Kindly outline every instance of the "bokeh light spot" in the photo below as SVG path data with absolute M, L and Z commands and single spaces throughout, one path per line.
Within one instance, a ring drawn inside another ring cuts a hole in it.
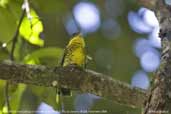
M 159 27 L 155 27 L 157 28 L 153 28 L 155 29 L 150 33 L 148 37 L 149 39 L 150 44 L 154 47 L 159 48 L 161 48 L 161 38 L 160 40 L 158 33 L 159 35 Z
M 70 36 L 71 35 L 74 33 L 77 33 L 79 31 L 75 22 L 73 18 L 71 17 L 73 16 L 68 16 L 65 21 L 65 26 L 66 30 Z
M 84 111 L 88 111 L 96 100 L 100 99 L 101 98 L 97 96 L 89 93 L 83 93 L 85 94 L 80 94 L 76 96 L 75 103 L 74 102 L 75 108 L 77 111 L 82 111 L 80 110 Z
M 128 13 L 128 20 L 129 24 L 133 30 L 134 31 L 138 33 L 148 33 L 152 31 L 152 27 L 148 26 L 142 19 L 141 16 L 140 16 L 136 13 L 131 11 L 131 12 Z
M 160 62 L 160 55 L 158 51 L 156 50 L 150 50 L 146 52 L 141 56 L 140 61 L 141 65 L 144 70 L 148 72 L 152 72 L 156 70 L 159 66 Z
M 171 0 L 164 0 L 167 5 L 171 5 Z
M 105 37 L 109 39 L 114 39 L 121 34 L 121 28 L 119 24 L 118 25 L 118 21 L 117 23 L 116 21 L 112 19 L 107 19 L 109 20 L 105 20 L 102 24 L 102 32 Z
M 137 71 L 133 76 L 131 81 L 131 85 L 134 87 L 138 87 L 144 89 L 148 89 L 149 85 L 149 79 L 147 74 L 143 71 Z
M 52 108 L 53 107 L 43 102 L 39 105 L 39 106 L 36 112 L 36 114 L 60 114 L 60 113 L 56 111 Z
M 98 9 L 95 4 L 94 4 L 87 2 L 81 2 L 77 4 L 76 5 L 73 10 L 73 13 L 77 23 L 78 23 L 83 31 L 84 32 L 94 32 L 99 28 L 100 24 L 100 13 Z
M 147 39 L 143 38 L 139 38 L 135 40 L 134 44 L 134 48 L 132 49 L 134 49 L 134 53 L 135 53 L 137 57 L 141 57 L 146 51 L 151 50 L 152 50 L 151 44 L 150 43 Z
M 124 8 L 125 3 L 124 5 L 124 0 L 105 0 L 105 7 L 107 14 L 111 16 L 117 18 L 115 17 L 121 16 L 124 11 L 125 7 Z M 111 12 L 112 10 L 112 14 Z
M 142 16 L 142 21 L 143 21 L 148 25 L 152 27 L 158 27 L 159 25 L 158 21 L 153 11 L 150 10 L 146 8 L 143 7 L 139 9 L 138 13 L 141 18 Z

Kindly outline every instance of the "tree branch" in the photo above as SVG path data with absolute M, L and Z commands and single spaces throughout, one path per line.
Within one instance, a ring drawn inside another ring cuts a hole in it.
M 154 77 L 152 86 L 149 91 L 148 96 L 148 97 L 145 103 L 144 114 L 171 114 L 171 15 L 170 10 L 171 12 L 171 7 L 166 5 L 164 1 L 165 0 L 158 0 L 155 7 L 155 10 L 154 10 L 159 22 L 160 26 L 160 33 L 159 35 L 161 39 L 162 43 L 162 48 L 161 63 L 159 68 L 155 74 Z
M 134 88 L 125 83 L 118 81 L 114 80 L 109 76 L 89 70 L 84 70 L 77 67 L 73 65 L 67 67 L 61 68 L 63 67 L 50 67 L 35 65 L 31 65 L 17 64 L 10 62 L 0 63 L 0 79 L 7 80 L 8 80 L 19 83 L 32 84 L 42 86 L 52 87 L 55 86 L 60 87 L 69 88 L 73 90 L 79 90 L 82 92 L 86 92 L 94 94 L 100 96 L 109 100 L 111 100 L 120 104 L 123 104 L 134 107 L 141 107 L 143 106 L 143 102 L 145 98 L 145 91 L 137 88 Z

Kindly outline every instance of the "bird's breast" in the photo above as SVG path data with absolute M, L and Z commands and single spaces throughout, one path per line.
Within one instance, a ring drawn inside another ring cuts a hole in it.
M 70 64 L 75 64 L 79 66 L 83 66 L 81 65 L 85 64 L 85 51 L 81 48 L 76 48 L 75 50 L 69 51 L 71 52 L 66 55 L 67 56 L 64 62 L 64 66 L 66 66 Z

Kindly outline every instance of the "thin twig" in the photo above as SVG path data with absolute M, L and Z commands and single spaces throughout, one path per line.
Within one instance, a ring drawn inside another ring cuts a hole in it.
M 14 61 L 14 52 L 16 45 L 19 33 L 19 29 L 23 19 L 26 11 L 25 10 L 24 8 L 22 11 L 22 12 L 19 22 L 18 26 L 17 27 L 16 31 L 12 39 L 13 40 L 12 45 L 10 56 L 10 60 Z
M 9 89 L 9 84 L 10 86 L 8 79 L 5 86 L 5 96 L 6 100 L 7 110 L 8 114 L 11 114 L 10 110 L 11 110 L 10 106 L 9 95 L 9 91 L 8 93 Z
M 19 33 L 19 29 L 21 25 L 23 19 L 26 11 L 25 12 L 25 8 L 23 8 L 22 11 L 22 13 L 20 17 L 19 22 L 17 26 L 16 31 L 12 39 L 12 45 L 10 55 L 10 60 L 13 61 L 14 61 L 14 52 L 16 45 Z M 5 87 L 5 94 L 6 100 L 7 110 L 8 114 L 11 114 L 10 110 L 11 110 L 10 106 L 9 95 L 9 88 L 10 82 L 7 80 Z

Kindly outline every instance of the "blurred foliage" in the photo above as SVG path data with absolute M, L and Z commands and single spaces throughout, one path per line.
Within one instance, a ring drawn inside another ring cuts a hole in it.
M 10 0 L 1 0 L 0 2 L 0 6 L 5 8 L 9 1 Z
M 63 53 L 63 49 L 59 48 L 47 47 L 49 48 L 42 48 L 34 51 L 26 56 L 25 55 L 24 62 L 24 63 L 31 64 L 41 64 L 39 63 L 44 64 L 52 65 L 54 66 L 58 64 L 60 60 Z
M 11 98 L 10 97 L 11 101 L 10 99 L 11 110 L 15 111 L 19 110 L 20 106 L 21 101 L 22 103 L 22 98 L 21 100 L 24 90 L 26 89 L 26 85 L 22 84 L 19 84 L 17 88 L 12 94 L 11 96 L 10 94 Z M 17 112 L 15 113 L 17 114 Z
M 39 45 L 37 46 L 42 46 L 44 45 L 44 41 L 39 37 L 40 33 L 43 31 L 43 27 L 42 23 L 39 19 L 39 17 L 33 9 L 31 9 L 30 13 L 30 17 L 25 17 L 22 22 L 19 30 L 21 35 L 24 38 L 32 44 Z
M 5 102 L 5 98 L 4 93 L 5 89 L 4 91 L 5 83 L 5 81 L 1 80 L 0 81 L 0 96 L 1 100 L 0 105 L 0 110 L 2 110 Z
M 6 49 L 2 47 L 0 47 L 0 62 L 7 58 L 8 58 L 9 54 L 7 50 L 8 49 Z M 3 45 L 0 41 L 0 45 L 2 46 Z
M 42 64 L 46 65 L 57 66 L 59 62 L 61 54 L 63 53 L 63 49 L 69 40 L 69 36 L 64 26 L 64 21 L 68 14 L 70 14 L 74 5 L 79 1 L 77 0 L 67 1 L 51 0 L 47 2 L 46 0 L 30 0 L 30 6 L 35 9 L 31 11 L 32 18 L 30 21 L 26 16 L 24 19 L 20 28 L 20 36 L 17 43 L 17 47 L 15 53 L 16 60 L 28 64 Z M 104 0 L 92 0 L 93 3 L 97 5 L 101 13 L 101 19 L 102 23 L 104 20 L 109 18 L 117 21 L 121 28 L 121 33 L 117 36 L 112 36 L 115 38 L 108 39 L 102 34 L 101 27 L 97 32 L 89 34 L 85 36 L 87 50 L 89 55 L 93 58 L 92 62 L 88 64 L 88 68 L 94 70 L 98 72 L 104 73 L 109 75 L 116 79 L 129 83 L 132 75 L 136 70 L 140 68 L 138 60 L 134 55 L 132 49 L 134 39 L 139 36 L 132 32 L 128 25 L 127 20 L 127 14 L 129 10 L 134 9 L 138 7 L 134 0 L 123 1 L 123 12 L 117 17 L 113 17 L 106 13 Z M 16 88 L 10 95 L 10 100 L 11 106 L 13 110 L 36 110 L 41 102 L 45 102 L 55 108 L 55 89 L 51 88 L 28 85 L 19 84 Z M 17 24 L 19 20 L 21 12 L 22 0 L 0 0 L 0 40 L 0 44 L 10 42 L 16 30 Z M 114 104 L 106 100 L 99 100 L 99 102 L 96 102 L 92 109 L 101 109 L 108 110 L 112 114 L 116 113 L 119 114 L 131 114 L 138 113 L 139 109 L 134 109 L 118 105 L 120 104 Z M 5 48 L 0 47 L 0 61 L 8 59 L 9 55 L 8 56 L 11 47 L 11 43 L 8 43 L 7 47 Z M 0 80 L 0 108 L 1 112 L 5 104 L 4 97 L 4 89 L 5 81 Z M 66 108 L 74 110 L 73 101 L 74 103 L 75 94 L 72 98 L 65 98 Z M 113 1 L 117 4 L 117 0 Z M 43 46 L 45 47 L 41 48 L 38 46 Z M 99 64 L 99 61 L 104 62 Z M 21 39 L 22 36 L 25 39 Z

